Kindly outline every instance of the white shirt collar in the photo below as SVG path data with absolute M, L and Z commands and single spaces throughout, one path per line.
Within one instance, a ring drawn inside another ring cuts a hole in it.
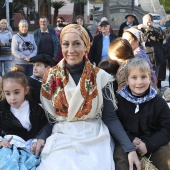
M 25 100 L 20 106 L 18 109 L 11 106 L 10 109 L 10 110 L 13 114 L 20 122 L 24 128 L 25 128 L 29 131 L 31 128 L 32 127 L 30 121 L 29 117 L 30 115 L 30 111 L 29 102 Z
M 41 33 L 49 33 L 48 29 L 48 27 L 46 31 L 41 30 Z

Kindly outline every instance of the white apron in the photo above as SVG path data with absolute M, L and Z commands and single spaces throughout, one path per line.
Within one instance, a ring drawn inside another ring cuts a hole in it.
M 47 139 L 45 146 L 41 154 L 42 160 L 41 158 L 41 163 L 37 170 L 115 170 L 113 158 L 113 153 L 110 146 L 110 136 L 109 132 L 107 128 L 101 120 L 93 120 L 91 121 L 82 121 L 70 122 L 56 123 L 53 129 L 52 135 Z
M 102 89 L 107 83 L 110 79 L 112 77 L 101 69 L 97 74 L 97 79 L 96 77 L 98 94 L 93 100 L 92 103 L 92 107 L 89 113 L 79 118 L 75 117 L 75 116 L 83 101 L 80 91 L 80 84 L 76 85 L 74 81 L 69 74 L 69 82 L 64 88 L 67 100 L 69 104 L 68 113 L 67 117 L 56 115 L 53 106 L 52 101 L 48 99 L 41 95 L 41 99 L 43 106 L 52 117 L 57 121 L 54 126 L 52 131 L 52 135 L 47 139 L 45 146 L 42 151 L 41 156 L 42 157 L 41 162 L 37 170 L 115 170 L 115 167 L 113 159 L 113 150 L 111 150 L 110 141 L 110 134 L 108 129 L 101 119 L 102 113 L 103 100 Z

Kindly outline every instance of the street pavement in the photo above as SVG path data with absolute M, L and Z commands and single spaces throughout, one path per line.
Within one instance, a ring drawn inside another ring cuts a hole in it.
M 167 19 L 167 14 L 166 14 L 164 9 L 162 5 L 161 6 L 159 0 L 138 0 L 139 4 L 141 4 L 142 9 L 146 11 L 149 11 L 151 13 L 155 13 L 160 14 L 160 15 L 165 22 Z

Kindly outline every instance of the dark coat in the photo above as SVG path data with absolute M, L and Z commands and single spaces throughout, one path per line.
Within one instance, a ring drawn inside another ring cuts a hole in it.
M 28 131 L 24 128 L 20 122 L 13 114 L 10 110 L 10 106 L 7 102 L 6 99 L 5 99 L 0 102 L 0 136 L 2 136 L 12 134 L 19 136 L 25 140 L 26 141 L 30 139 L 36 138 L 36 137 L 41 129 L 42 129 L 47 122 L 47 117 L 46 119 L 45 113 L 41 106 L 40 106 L 36 103 L 32 101 L 29 101 L 30 107 L 30 122 L 32 126 L 30 130 Z
M 118 37 L 122 37 L 123 32 L 124 32 L 125 27 L 128 27 L 127 22 L 126 20 L 125 22 L 123 22 L 120 26 L 118 33 Z M 132 26 L 137 25 L 134 21 Z M 129 26 L 129 28 L 130 28 L 130 27 Z
M 95 62 L 97 67 L 99 63 L 100 63 L 102 55 L 103 41 L 103 36 L 100 32 L 100 34 L 96 35 L 93 40 L 93 43 L 90 49 L 90 51 L 88 57 L 92 64 L 93 63 Z M 117 36 L 115 34 L 111 33 L 110 32 L 109 39 L 110 37 L 110 42 L 111 42 L 117 38 Z
M 55 29 L 51 28 L 48 28 L 49 34 L 51 35 L 54 47 L 54 50 L 53 57 L 57 58 L 57 56 L 59 48 L 60 43 L 57 35 Z M 34 31 L 33 36 L 34 34 L 34 39 L 37 46 L 37 54 L 39 54 L 39 48 L 40 42 L 42 35 L 41 31 L 42 30 L 38 29 Z
M 40 95 L 41 85 L 42 83 L 37 80 L 34 79 L 30 77 L 28 79 L 30 89 L 30 93 L 29 91 L 32 100 L 36 101 L 36 103 L 41 103 L 40 99 Z
M 146 147 L 148 151 L 148 153 L 150 153 L 154 151 L 161 146 L 165 145 L 166 144 L 170 141 L 170 110 L 167 104 L 164 99 L 160 96 L 158 95 L 154 98 L 147 102 L 143 103 L 139 105 L 139 110 L 140 111 L 135 114 L 135 110 L 136 106 L 135 104 L 128 101 L 124 98 L 118 94 L 117 96 L 118 106 L 117 115 L 119 118 L 124 128 L 131 140 L 132 142 L 136 136 L 137 137 L 141 139 L 146 145 Z

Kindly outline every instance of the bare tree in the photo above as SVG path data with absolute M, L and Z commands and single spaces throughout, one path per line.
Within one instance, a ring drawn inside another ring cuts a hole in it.
M 110 0 L 103 0 L 103 16 L 107 18 L 110 23 Z

